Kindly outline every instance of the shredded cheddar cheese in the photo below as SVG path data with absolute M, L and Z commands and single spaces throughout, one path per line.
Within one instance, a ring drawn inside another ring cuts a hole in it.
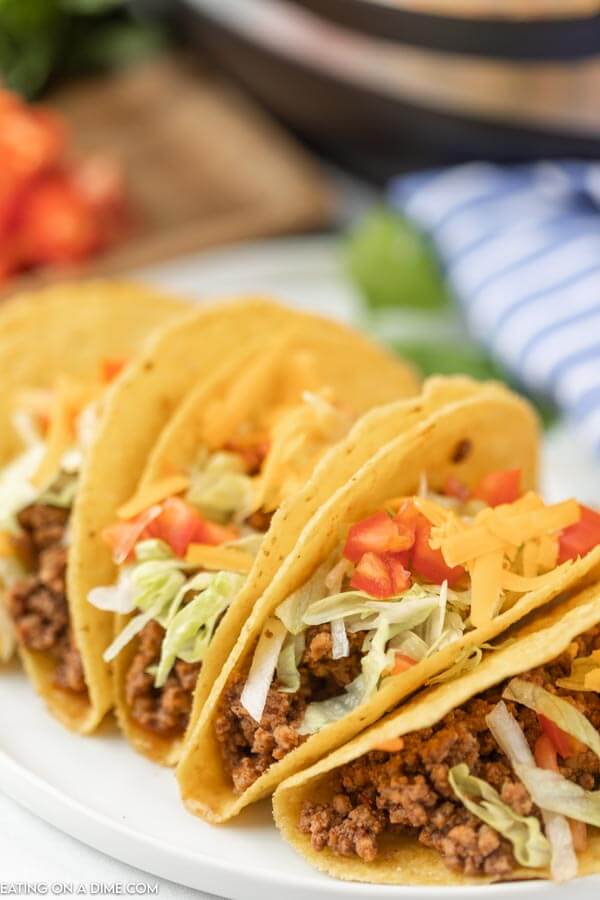
M 253 508 L 268 511 L 275 509 L 306 480 L 307 475 L 327 448 L 346 433 L 351 423 L 351 417 L 334 405 L 332 392 L 326 388 L 318 393 L 304 394 L 301 402 L 280 411 L 278 419 L 273 423 L 270 450 L 261 474 L 257 479 Z
M 404 741 L 402 737 L 397 738 L 388 740 L 389 741 L 384 741 L 374 746 L 373 749 L 375 750 L 392 753 L 401 751 L 404 747 Z
M 122 519 L 131 519 L 150 507 L 168 498 L 186 491 L 189 486 L 189 478 L 183 475 L 173 475 L 165 477 L 146 486 L 140 490 L 128 501 L 119 508 L 117 512 L 118 517 Z
M 433 549 L 439 549 L 448 567 L 463 566 L 471 576 L 471 621 L 475 628 L 485 624 L 502 608 L 505 592 L 520 594 L 543 587 L 554 579 L 558 552 L 558 532 L 580 520 L 580 506 L 573 499 L 547 506 L 537 494 L 530 492 L 513 503 L 482 509 L 469 521 L 460 518 L 453 512 L 425 498 L 415 498 L 415 504 L 432 525 L 430 544 Z M 572 565 L 568 561 L 564 567 Z
M 251 570 L 254 560 L 252 556 L 246 552 L 237 548 L 193 543 L 189 545 L 186 555 L 186 562 L 192 565 L 212 571 L 221 571 L 221 570 L 246 574 Z

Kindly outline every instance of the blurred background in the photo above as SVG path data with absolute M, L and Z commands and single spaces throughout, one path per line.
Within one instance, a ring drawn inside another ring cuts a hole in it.
M 188 262 L 217 248 L 282 235 L 313 234 L 302 257 L 281 257 L 277 277 L 292 281 L 309 283 L 320 266 L 342 281 L 352 318 L 415 362 L 425 374 L 463 371 L 478 377 L 501 377 L 531 395 L 548 424 L 561 412 L 593 455 L 600 452 L 600 166 L 600 0 L 130 0 L 0 0 L 0 290 L 5 294 L 44 280 L 137 271 L 169 260 L 170 284 L 179 279 L 187 287 L 200 275 Z M 247 248 L 243 278 L 248 290 L 264 288 L 264 270 Z M 329 306 L 323 286 L 316 306 L 337 313 L 333 290 Z

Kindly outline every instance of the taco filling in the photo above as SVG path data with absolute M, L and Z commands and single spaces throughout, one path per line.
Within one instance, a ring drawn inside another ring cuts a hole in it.
M 11 654 L 13 642 L 17 642 L 24 650 L 49 654 L 55 662 L 54 686 L 77 693 L 87 692 L 81 658 L 72 634 L 66 588 L 69 522 L 84 452 L 92 437 L 98 415 L 101 392 L 123 367 L 122 361 L 105 360 L 97 379 L 89 383 L 78 382 L 71 378 L 61 378 L 52 389 L 29 390 L 19 396 L 14 416 L 14 423 L 26 447 L 22 454 L 8 465 L 0 475 L 0 535 L 2 539 L 1 578 L 5 590 L 4 603 L 7 616 L 2 629 L 5 658 Z
M 126 666 L 124 692 L 129 714 L 140 727 L 164 736 L 175 736 L 184 732 L 191 712 L 194 689 L 204 657 L 222 617 L 243 586 L 272 517 L 282 500 L 306 477 L 306 469 L 351 423 L 347 415 L 333 406 L 327 392 L 303 392 L 300 402 L 273 409 L 259 423 L 243 421 L 220 447 L 201 445 L 193 464 L 186 471 L 151 483 L 120 510 L 122 520 L 106 529 L 103 536 L 112 549 L 114 561 L 122 567 L 116 586 L 93 589 L 87 599 L 98 607 L 125 614 L 138 613 L 127 622 L 105 654 L 106 661 L 114 660 L 133 640 Z
M 573 683 L 573 672 L 594 658 L 596 674 L 600 671 L 600 625 L 574 640 L 566 652 L 549 663 L 489 689 L 446 715 L 435 726 L 399 737 L 336 770 L 331 798 L 325 803 L 303 803 L 297 824 L 317 852 L 327 848 L 337 855 L 374 862 L 393 835 L 411 836 L 441 854 L 448 868 L 467 874 L 509 878 L 517 867 L 542 868 L 552 864 L 553 874 L 560 879 L 576 875 L 576 852 L 585 849 L 587 824 L 600 825 L 600 696 Z
M 486 623 L 528 591 L 544 586 L 558 566 L 600 544 L 600 515 L 571 501 L 548 506 L 533 492 L 521 495 L 519 470 L 490 473 L 472 491 L 451 477 L 440 494 L 432 494 L 423 483 L 419 496 L 391 499 L 386 507 L 351 525 L 344 540 L 308 581 L 285 600 L 268 619 L 247 664 L 231 678 L 223 694 L 215 722 L 215 734 L 235 792 L 241 794 L 272 765 L 312 735 L 367 703 L 389 680 Z M 474 647 L 460 655 L 445 677 L 452 677 L 479 664 L 482 649 Z

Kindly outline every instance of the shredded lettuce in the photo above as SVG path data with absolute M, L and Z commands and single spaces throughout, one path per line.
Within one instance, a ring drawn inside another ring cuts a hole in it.
M 326 592 L 325 579 L 330 569 L 330 565 L 328 561 L 317 568 L 310 578 L 277 607 L 275 614 L 290 634 L 298 634 L 304 630 L 306 626 L 304 619 L 305 611 L 318 600 L 324 597 Z
M 101 609 L 127 614 L 137 608 L 141 612 L 129 621 L 105 652 L 104 657 L 107 661 L 114 659 L 151 619 L 155 619 L 165 630 L 155 684 L 158 688 L 164 684 L 177 657 L 189 662 L 201 662 L 220 618 L 244 582 L 244 576 L 227 572 L 186 574 L 193 566 L 175 557 L 167 544 L 157 538 L 139 542 L 135 547 L 136 564 L 122 568 L 116 585 L 95 588 L 88 595 L 89 602 Z M 192 593 L 196 595 L 188 604 L 183 603 Z
M 120 572 L 116 584 L 108 586 L 100 586 L 92 589 L 88 595 L 88 602 L 98 609 L 122 614 L 128 614 L 136 608 L 136 586 L 133 581 L 133 566 L 126 566 Z
M 332 659 L 335 660 L 349 656 L 349 644 L 346 631 L 345 624 L 343 619 L 337 619 L 332 621 L 330 626 L 332 646 Z
M 299 690 L 301 682 L 300 673 L 298 669 L 298 665 L 304 651 L 305 645 L 305 639 L 303 634 L 293 635 L 288 633 L 286 637 L 277 662 L 277 671 L 278 691 L 285 693 L 295 693 Z
M 245 474 L 244 463 L 238 454 L 222 451 L 210 455 L 201 467 L 194 470 L 191 476 L 191 483 L 187 496 L 189 501 L 193 504 L 209 519 L 216 522 L 241 521 L 249 515 L 252 510 L 254 497 L 254 487 L 252 478 Z
M 31 484 L 31 479 L 38 468 L 45 454 L 45 445 L 40 441 L 28 448 L 0 472 L 0 529 L 14 533 L 19 530 L 15 517 L 18 512 L 33 502 L 39 494 L 39 490 Z
M 485 718 L 491 733 L 510 762 L 516 774 L 520 767 L 527 769 L 536 769 L 534 758 L 524 733 L 514 716 L 509 711 L 505 703 L 501 700 Z M 578 865 L 572 837 L 568 822 L 564 815 L 539 806 L 551 849 L 551 874 L 554 881 L 561 882 L 576 876 Z
M 136 544 L 135 549 L 135 556 L 137 561 L 142 562 L 154 560 L 161 560 L 174 559 L 175 557 L 169 545 L 165 542 L 159 539 L 147 539 Z
M 444 683 L 452 680 L 472 670 L 478 666 L 484 653 L 480 647 L 464 647 L 453 665 L 443 672 L 427 681 L 427 685 L 432 685 Z
M 60 472 L 69 475 L 76 475 L 80 470 L 83 463 L 83 451 L 77 447 L 72 447 L 63 454 L 60 463 Z
M 109 662 L 116 657 L 127 644 L 153 619 L 160 621 L 167 608 L 177 600 L 180 589 L 186 581 L 185 575 L 178 568 L 178 560 L 152 560 L 139 563 L 132 568 L 131 581 L 135 590 L 133 605 L 141 610 L 140 614 L 129 621 L 125 627 L 106 650 L 104 654 L 105 661 Z M 92 601 L 92 597 L 88 594 L 88 600 Z
M 425 625 L 424 632 L 424 639 L 429 647 L 436 645 L 443 635 L 448 596 L 448 583 L 445 579 L 440 588 L 439 595 L 437 599 L 437 606 L 428 618 Z
M 76 473 L 68 473 L 67 470 L 62 470 L 57 477 L 38 497 L 39 502 L 52 506 L 69 509 L 73 504 L 77 491 L 78 481 Z
M 362 658 L 361 673 L 347 687 L 345 692 L 339 696 L 322 701 L 313 702 L 307 705 L 304 717 L 299 729 L 300 734 L 312 734 L 347 715 L 364 703 L 375 693 L 382 673 L 391 666 L 393 653 L 386 653 L 386 646 L 389 636 L 389 624 L 384 620 L 379 626 L 372 638 L 369 652 Z
M 249 674 L 241 694 L 240 701 L 242 705 L 257 723 L 261 721 L 268 694 L 282 646 L 286 636 L 285 626 L 277 619 L 271 616 L 266 622 L 255 649 Z
M 35 445 L 42 443 L 42 436 L 35 417 L 32 413 L 23 409 L 17 409 L 12 413 L 11 420 L 12 426 L 22 442 L 25 448 L 29 449 Z
M 519 864 L 529 868 L 545 868 L 550 862 L 550 845 L 541 830 L 539 820 L 534 816 L 520 816 L 507 804 L 503 802 L 495 789 L 485 781 L 471 775 L 467 764 L 461 763 L 451 768 L 448 774 L 448 780 L 454 793 L 468 810 L 512 843 L 514 855 Z
M 413 631 L 405 631 L 403 630 L 390 639 L 388 644 L 388 648 L 407 656 L 416 661 L 419 661 L 425 657 L 428 649 L 427 645 L 423 639 Z
M 178 593 L 184 596 L 193 592 L 197 592 L 195 597 L 183 606 L 171 617 L 162 643 L 160 659 L 155 679 L 155 686 L 160 688 L 164 685 L 177 657 L 189 663 L 197 663 L 202 662 L 220 619 L 244 583 L 244 577 L 236 573 L 218 572 L 206 581 L 206 573 L 199 573 L 184 584 Z
M 103 654 L 103 658 L 106 662 L 110 662 L 117 657 L 124 647 L 154 618 L 158 615 L 162 608 L 162 604 L 158 601 L 154 606 L 132 618 Z
M 600 791 L 588 791 L 554 771 L 540 768 L 534 765 L 518 764 L 513 767 L 517 775 L 523 783 L 533 801 L 541 808 L 600 828 Z
M 587 746 L 600 758 L 600 735 L 586 717 L 569 702 L 556 695 L 552 694 L 537 684 L 523 679 L 513 678 L 503 692 L 503 698 L 523 705 L 550 720 L 568 734 Z
M 371 616 L 374 611 L 367 606 L 368 601 L 373 601 L 372 597 L 365 592 L 351 590 L 322 598 L 311 603 L 306 609 L 302 618 L 305 625 L 314 626 L 332 622 L 336 619 L 343 619 L 354 615 Z
M 77 419 L 76 428 L 77 446 L 84 450 L 88 448 L 94 438 L 98 424 L 100 414 L 98 401 L 96 400 L 86 405 L 82 410 Z

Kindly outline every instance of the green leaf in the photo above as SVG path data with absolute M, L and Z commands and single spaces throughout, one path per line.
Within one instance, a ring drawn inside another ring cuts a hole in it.
M 424 340 L 407 342 L 399 341 L 394 343 L 394 349 L 405 358 L 411 361 L 420 369 L 424 376 L 435 374 L 448 375 L 462 373 L 479 380 L 502 377 L 498 366 L 482 351 L 476 345 L 463 341 L 451 341 L 435 342 Z
M 379 208 L 370 214 L 349 237 L 346 252 L 347 269 L 351 278 L 362 292 L 369 307 L 373 310 L 388 307 L 441 308 L 448 302 L 448 295 L 434 253 L 425 239 L 402 217 L 384 208 Z
M 124 0 L 59 0 L 58 6 L 67 13 L 73 13 L 81 15 L 98 15 L 121 8 L 125 5 Z

